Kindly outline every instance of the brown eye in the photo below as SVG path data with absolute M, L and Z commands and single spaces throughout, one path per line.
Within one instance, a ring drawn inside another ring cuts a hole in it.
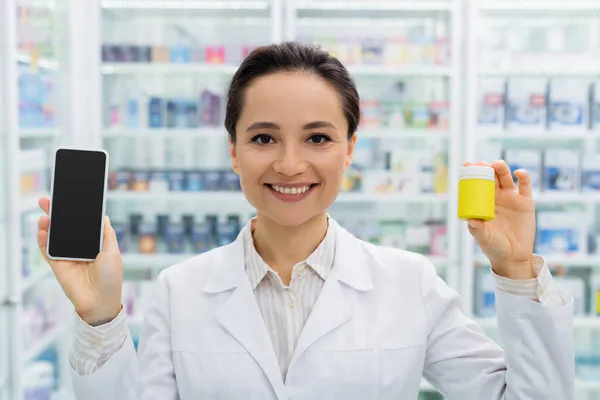
M 322 144 L 327 142 L 331 140 L 328 136 L 321 134 L 315 134 L 317 135 L 312 135 L 308 140 L 310 143 L 315 144 Z
M 272 137 L 268 135 L 264 134 L 259 134 L 252 138 L 252 142 L 254 142 L 260 144 L 270 144 L 274 141 Z

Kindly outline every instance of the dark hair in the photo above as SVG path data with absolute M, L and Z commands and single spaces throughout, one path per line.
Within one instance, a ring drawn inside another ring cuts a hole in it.
M 341 99 L 343 111 L 348 123 L 348 138 L 352 137 L 358 127 L 360 117 L 359 96 L 355 84 L 347 70 L 340 61 L 319 47 L 293 42 L 280 43 L 257 48 L 245 58 L 233 77 L 229 87 L 226 110 L 225 127 L 233 143 L 237 140 L 235 128 L 242 111 L 245 90 L 256 78 L 277 72 L 292 71 L 308 72 L 318 75 L 334 87 Z

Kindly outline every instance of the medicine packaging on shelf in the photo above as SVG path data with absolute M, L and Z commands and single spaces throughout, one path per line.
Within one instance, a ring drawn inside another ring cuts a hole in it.
M 589 129 L 589 110 L 588 106 L 590 97 L 590 84 L 588 79 L 583 78 L 555 78 L 550 81 L 549 96 L 549 129 L 556 131 L 563 132 L 571 130 L 576 131 L 583 131 Z
M 549 149 L 544 152 L 544 175 L 543 190 L 548 191 L 575 192 L 581 190 L 581 160 L 580 155 L 576 150 L 562 149 Z
M 548 84 L 546 78 L 529 77 L 509 78 L 507 90 L 507 130 L 524 130 L 540 132 L 545 130 L 547 126 L 547 94 Z

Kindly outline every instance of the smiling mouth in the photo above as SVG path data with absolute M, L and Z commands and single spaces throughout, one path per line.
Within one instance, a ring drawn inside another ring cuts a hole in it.
M 300 195 L 304 194 L 312 189 L 318 185 L 316 184 L 309 184 L 304 186 L 296 187 L 288 187 L 280 186 L 269 184 L 265 185 L 271 190 L 278 193 L 285 195 Z

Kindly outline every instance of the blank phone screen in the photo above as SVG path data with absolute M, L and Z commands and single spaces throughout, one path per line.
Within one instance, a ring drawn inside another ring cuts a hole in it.
M 104 152 L 66 149 L 59 149 L 56 154 L 51 210 L 51 220 L 48 253 L 53 257 L 88 259 L 95 259 L 100 251 L 100 246 L 104 198 L 106 182 L 106 169 L 107 157 Z

